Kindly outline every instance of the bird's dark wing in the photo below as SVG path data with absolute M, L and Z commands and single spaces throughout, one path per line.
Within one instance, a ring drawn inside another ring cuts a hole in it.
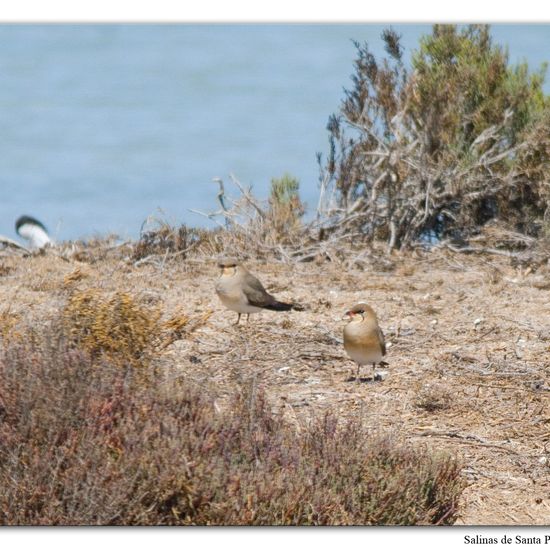
M 276 302 L 275 298 L 268 293 L 258 279 L 249 273 L 247 273 L 244 278 L 242 288 L 250 306 L 265 307 L 272 305 Z
M 384 356 L 386 353 L 386 348 L 384 335 L 381 329 L 379 327 L 378 329 L 378 334 L 380 342 L 382 354 Z

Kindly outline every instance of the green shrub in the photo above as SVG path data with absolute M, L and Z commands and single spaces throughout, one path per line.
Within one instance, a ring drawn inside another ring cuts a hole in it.
M 304 207 L 299 197 L 299 181 L 287 173 L 280 178 L 272 178 L 271 185 L 268 216 L 273 226 L 274 231 L 278 236 L 280 241 L 284 241 L 286 235 L 292 235 L 300 226 L 302 217 L 304 213 Z
M 381 239 L 387 242 L 389 250 L 436 238 L 466 238 L 490 220 L 498 220 L 513 230 L 538 235 L 543 217 L 548 211 L 550 163 L 550 103 L 542 88 L 546 66 L 531 74 L 526 63 L 510 66 L 505 48 L 494 44 L 487 25 L 434 25 L 432 34 L 421 38 L 419 49 L 413 53 L 409 69 L 405 64 L 399 36 L 390 29 L 382 33 L 388 57 L 380 61 L 371 54 L 367 44 L 356 44 L 358 52 L 351 88 L 347 91 L 339 113 L 329 119 L 330 153 L 322 168 L 323 196 L 333 196 L 326 190 L 334 188 L 337 205 L 326 204 L 327 232 L 359 232 L 368 240 Z

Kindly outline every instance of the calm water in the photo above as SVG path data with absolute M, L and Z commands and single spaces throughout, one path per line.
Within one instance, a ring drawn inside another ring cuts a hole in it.
M 266 196 L 270 179 L 289 172 L 300 179 L 303 199 L 315 206 L 318 180 L 316 152 L 327 152 L 326 120 L 338 107 L 351 74 L 355 50 L 351 40 L 368 41 L 376 55 L 382 55 L 381 25 L 211 25 L 0 25 L 0 187 L 0 234 L 14 238 L 14 221 L 23 212 L 40 218 L 59 241 L 112 232 L 135 239 L 146 216 L 155 215 L 172 223 L 207 224 L 206 220 L 188 209 L 216 210 L 216 175 L 226 180 L 231 172 L 262 196 Z M 496 42 L 508 44 L 512 62 L 527 59 L 533 68 L 550 57 L 550 25 L 494 25 L 493 32 Z M 430 25 L 394 25 L 408 50 L 416 47 L 419 35 L 430 31 Z

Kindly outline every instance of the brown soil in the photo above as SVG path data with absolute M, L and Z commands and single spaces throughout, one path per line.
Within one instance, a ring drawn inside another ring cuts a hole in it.
M 204 326 L 167 347 L 158 358 L 168 381 L 180 376 L 215 391 L 221 408 L 236 381 L 249 380 L 265 388 L 275 408 L 299 429 L 315 411 L 330 409 L 343 416 L 361 415 L 373 430 L 392 430 L 410 442 L 459 454 L 464 464 L 463 474 L 469 482 L 461 504 L 460 524 L 517 525 L 550 524 L 550 423 L 548 370 L 550 366 L 550 276 L 548 272 L 522 273 L 511 267 L 507 258 L 448 255 L 441 252 L 396 259 L 394 267 L 370 265 L 365 270 L 344 271 L 332 262 L 291 264 L 248 262 L 247 266 L 280 300 L 294 300 L 306 306 L 304 311 L 261 313 L 235 327 L 236 314 L 223 308 L 213 290 L 218 273 L 214 260 L 152 258 L 136 265 L 120 248 L 116 255 L 65 261 L 51 252 L 26 258 L 12 255 L 0 257 L 0 333 L 7 339 L 16 336 L 24 323 L 44 324 L 55 318 L 74 289 L 95 288 L 130 292 L 161 308 L 165 319 L 180 313 L 195 316 L 213 311 Z M 377 313 L 388 344 L 387 367 L 382 367 L 383 381 L 372 381 L 370 368 L 364 368 L 358 381 L 354 379 L 355 367 L 346 356 L 341 342 L 344 311 L 359 300 L 370 303 Z

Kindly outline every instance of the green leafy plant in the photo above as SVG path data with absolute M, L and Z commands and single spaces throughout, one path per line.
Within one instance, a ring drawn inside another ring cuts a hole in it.
M 305 210 L 299 196 L 299 181 L 295 178 L 287 173 L 280 178 L 273 178 L 271 181 L 271 186 L 269 202 L 270 207 L 268 214 L 273 224 L 275 231 L 281 236 L 294 233 L 299 227 Z
M 330 117 L 328 125 L 330 148 L 326 162 L 321 159 L 323 211 L 326 221 L 325 235 L 338 231 L 359 233 L 368 243 L 378 239 L 386 241 L 388 250 L 406 247 L 416 242 L 448 238 L 466 239 L 490 220 L 497 220 L 513 230 L 537 235 L 548 207 L 550 168 L 550 103 L 542 88 L 546 66 L 531 74 L 526 63 L 510 66 L 505 48 L 494 44 L 487 25 L 434 25 L 432 34 L 422 37 L 407 69 L 399 36 L 390 28 L 382 34 L 388 57 L 377 61 L 367 44 L 358 44 L 351 89 L 347 90 L 339 113 Z

